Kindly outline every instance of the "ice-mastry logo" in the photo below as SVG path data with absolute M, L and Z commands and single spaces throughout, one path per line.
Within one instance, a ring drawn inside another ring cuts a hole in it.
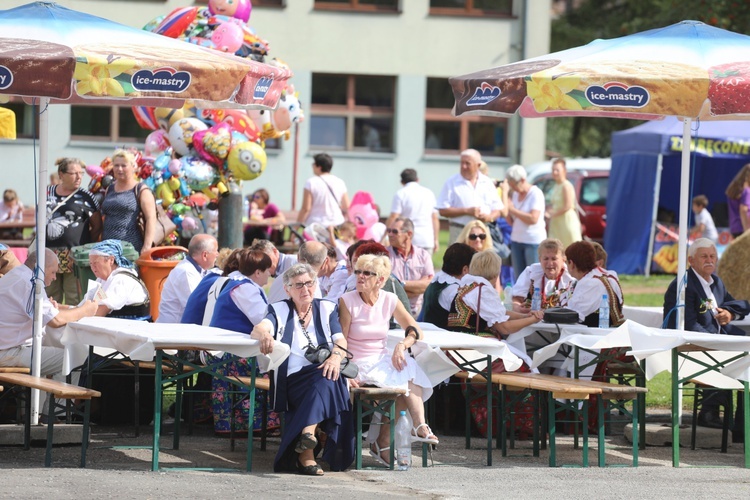
M 178 71 L 170 67 L 164 67 L 152 71 L 145 69 L 137 71 L 133 76 L 131 82 L 134 89 L 140 91 L 144 91 L 170 93 L 179 93 L 184 91 L 191 85 L 191 73 L 184 71 Z
M 273 82 L 273 79 L 269 77 L 263 77 L 258 80 L 254 88 L 253 99 L 260 100 L 265 98 Z
M 489 103 L 500 97 L 501 91 L 499 87 L 490 84 L 486 82 L 483 82 L 475 91 L 471 98 L 468 99 L 466 105 L 469 106 L 481 106 Z
M 585 94 L 586 98 L 594 105 L 602 107 L 622 107 L 639 108 L 643 107 L 649 102 L 650 96 L 648 90 L 640 86 L 629 86 L 620 82 L 609 82 L 603 85 L 594 85 L 587 87 Z
M 13 82 L 13 75 L 12 71 L 8 68 L 0 65 L 0 89 L 4 90 L 9 88 Z

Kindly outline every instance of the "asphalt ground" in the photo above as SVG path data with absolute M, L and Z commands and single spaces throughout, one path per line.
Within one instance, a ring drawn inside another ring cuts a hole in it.
M 44 443 L 38 443 L 27 451 L 18 446 L 0 446 L 0 498 L 49 498 L 53 499 L 110 498 L 148 499 L 181 497 L 200 498 L 301 498 L 306 499 L 355 498 L 359 499 L 406 498 L 598 498 L 747 498 L 750 494 L 750 470 L 743 468 L 742 445 L 733 444 L 725 455 L 717 449 L 681 449 L 681 468 L 672 468 L 670 446 L 650 446 L 640 453 L 639 468 L 630 468 L 631 446 L 618 430 L 606 438 L 606 457 L 609 467 L 596 467 L 597 448 L 595 438 L 590 441 L 590 467 L 548 467 L 548 450 L 542 450 L 539 457 L 532 457 L 531 441 L 516 441 L 516 448 L 503 458 L 500 450 L 493 450 L 493 466 L 486 467 L 485 440 L 472 439 L 472 449 L 465 450 L 463 436 L 441 436 L 441 443 L 432 454 L 433 467 L 421 467 L 421 448 L 414 447 L 414 466 L 406 472 L 384 470 L 365 451 L 364 464 L 369 470 L 338 472 L 316 477 L 272 473 L 272 464 L 279 442 L 279 438 L 269 438 L 267 451 L 259 451 L 259 438 L 254 441 L 253 473 L 166 470 L 173 467 L 245 468 L 246 440 L 238 440 L 235 451 L 230 451 L 229 439 L 215 437 L 211 427 L 196 427 L 192 436 L 182 435 L 180 450 L 171 450 L 172 438 L 167 425 L 161 441 L 160 463 L 164 470 L 151 472 L 151 449 L 129 447 L 151 445 L 151 427 L 142 427 L 142 435 L 135 439 L 132 426 L 93 426 L 86 469 L 79 469 L 80 447 L 76 445 L 54 446 L 53 468 L 44 468 Z M 558 459 L 561 464 L 580 465 L 582 452 L 573 448 L 573 436 L 560 436 L 558 440 Z

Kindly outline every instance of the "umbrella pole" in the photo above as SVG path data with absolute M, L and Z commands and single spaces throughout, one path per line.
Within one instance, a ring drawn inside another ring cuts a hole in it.
M 45 265 L 46 229 L 46 197 L 47 183 L 48 141 L 49 125 L 48 114 L 49 98 L 40 98 L 39 105 L 39 141 L 40 145 L 38 191 L 36 211 L 36 246 L 34 250 L 37 255 L 37 267 L 39 271 L 38 279 L 34 279 L 34 322 L 32 346 L 32 375 L 41 376 L 41 368 L 43 295 Z M 39 389 L 32 389 L 31 420 L 33 425 L 37 425 L 40 411 L 40 393 Z
M 677 295 L 676 305 L 685 305 L 685 286 L 680 285 L 686 276 L 687 242 L 688 208 L 690 205 L 689 198 L 691 135 L 691 118 L 683 118 L 683 135 L 681 165 L 680 199 L 679 218 L 678 248 Z M 676 309 L 676 325 L 678 330 L 684 330 L 684 307 Z M 678 402 L 672 401 L 673 405 L 677 404 L 679 423 L 682 424 L 682 390 L 677 390 Z M 678 373 L 673 373 L 672 377 L 678 377 Z

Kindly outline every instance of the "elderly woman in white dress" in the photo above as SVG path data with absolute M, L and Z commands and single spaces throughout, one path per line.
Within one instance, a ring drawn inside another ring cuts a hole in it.
M 603 296 L 607 295 L 609 303 L 610 315 L 610 326 L 618 326 L 624 322 L 624 318 L 622 314 L 623 301 L 623 294 L 617 276 L 597 266 L 595 249 L 591 243 L 584 241 L 580 241 L 572 244 L 566 248 L 565 252 L 568 262 L 568 268 L 571 275 L 577 280 L 566 306 L 578 312 L 581 323 L 591 327 L 597 327 L 599 310 Z
M 150 303 L 148 291 L 134 267 L 133 263 L 123 256 L 123 248 L 120 241 L 111 239 L 95 244 L 89 252 L 89 261 L 91 269 L 106 296 L 99 304 L 97 315 L 102 316 L 135 319 L 150 319 Z
M 567 299 L 567 292 L 574 280 L 568 271 L 565 264 L 564 249 L 562 242 L 558 239 L 548 238 L 541 242 L 538 249 L 539 263 L 530 264 L 518 277 L 513 289 L 513 307 L 516 312 L 529 313 L 535 287 L 539 287 L 541 298 L 541 309 L 564 306 Z
M 407 355 L 407 350 L 418 340 L 424 336 L 414 319 L 395 294 L 381 289 L 390 275 L 391 269 L 390 259 L 386 256 L 362 255 L 357 259 L 354 272 L 357 278 L 356 289 L 343 295 L 339 300 L 339 312 L 341 325 L 354 361 L 359 366 L 359 376 L 351 382 L 354 386 L 373 385 L 381 387 L 398 387 L 407 390 L 406 394 L 396 399 L 396 411 L 407 410 L 413 422 L 412 441 L 425 442 L 438 445 L 438 439 L 424 420 L 424 403 L 432 394 L 432 383 L 413 358 Z M 389 435 L 389 426 L 381 425 L 379 434 L 376 439 L 371 439 L 370 455 L 380 463 L 387 466 Z M 392 315 L 406 332 L 405 338 L 397 344 L 392 352 L 387 349 L 388 325 Z
M 511 252 L 514 274 L 518 277 L 528 265 L 537 262 L 537 247 L 547 236 L 544 217 L 545 206 L 544 194 L 538 187 L 528 183 L 525 169 L 520 165 L 513 165 L 506 173 L 506 179 L 513 191 L 508 207 L 508 222 L 512 224 L 511 243 Z

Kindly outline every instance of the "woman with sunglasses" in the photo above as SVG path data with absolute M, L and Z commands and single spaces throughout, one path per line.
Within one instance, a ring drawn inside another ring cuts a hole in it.
M 245 248 L 237 255 L 237 269 L 228 275 L 229 279 L 216 301 L 209 325 L 250 335 L 254 327 L 265 318 L 267 310 L 267 297 L 262 287 L 267 284 L 272 264 L 270 257 L 261 251 Z M 252 434 L 254 416 L 248 423 L 248 401 L 244 400 L 239 407 L 233 409 L 231 397 L 226 394 L 238 386 L 214 376 L 213 383 L 213 409 L 215 433 L 219 435 L 229 435 L 232 421 L 236 432 L 247 432 L 249 428 Z M 220 360 L 227 362 L 216 370 L 218 375 L 228 376 L 248 376 L 252 373 L 249 360 L 225 353 Z
M 465 225 L 456 242 L 464 243 L 468 245 L 477 252 L 480 252 L 493 249 L 492 239 L 488 228 L 481 220 L 473 220 Z M 494 281 L 496 290 L 498 294 L 502 292 L 502 284 L 499 279 Z
M 438 439 L 424 420 L 424 401 L 432 395 L 432 384 L 413 358 L 405 352 L 418 340 L 424 336 L 411 314 L 393 293 L 381 289 L 390 275 L 391 265 L 388 256 L 362 255 L 356 261 L 354 273 L 357 279 L 356 290 L 344 294 L 339 300 L 339 311 L 342 329 L 353 356 L 353 361 L 359 366 L 359 376 L 351 381 L 353 386 L 371 385 L 382 387 L 398 387 L 406 390 L 406 395 L 396 398 L 396 411 L 408 410 L 413 423 L 412 441 L 438 444 Z M 380 464 L 388 466 L 389 454 L 389 426 L 380 425 L 378 437 L 368 436 L 370 443 L 370 455 Z M 406 332 L 405 338 L 395 346 L 392 352 L 388 350 L 387 343 L 389 320 L 392 315 Z
M 274 390 L 272 403 L 275 410 L 285 412 L 285 425 L 280 447 L 274 463 L 274 472 L 295 471 L 304 475 L 324 475 L 316 460 L 317 452 L 322 449 L 322 457 L 334 472 L 348 468 L 354 459 L 354 438 L 353 419 L 347 382 L 340 373 L 342 359 L 347 356 L 347 343 L 339 321 L 338 309 L 335 303 L 314 297 L 317 284 L 315 272 L 309 264 L 300 263 L 294 265 L 283 274 L 283 283 L 289 298 L 270 305 L 265 319 L 254 328 L 251 337 L 260 341 L 262 353 L 267 354 L 273 351 L 274 340 L 278 340 L 290 347 L 290 356 L 273 374 Z M 330 352 L 325 360 L 316 359 Z M 318 436 L 325 434 L 325 440 Z

